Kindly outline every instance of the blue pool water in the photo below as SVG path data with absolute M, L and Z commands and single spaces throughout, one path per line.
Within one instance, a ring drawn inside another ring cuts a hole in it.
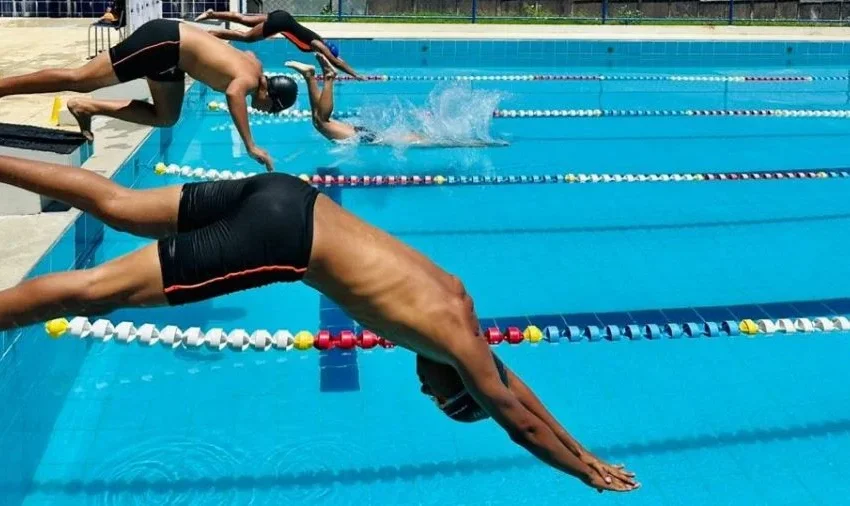
M 330 505 L 545 504 L 715 505 L 720 504 L 844 504 L 850 488 L 844 472 L 850 449 L 850 384 L 845 373 L 850 341 L 845 333 L 788 336 L 500 346 L 499 352 L 579 440 L 608 460 L 624 462 L 636 472 L 644 488 L 630 495 L 598 494 L 536 462 L 512 443 L 493 422 L 461 426 L 444 419 L 418 391 L 412 354 L 398 349 L 351 354 L 194 352 L 47 340 L 37 328 L 3 335 L 5 355 L 0 364 L 1 504 L 326 504 Z M 777 181 L 377 188 L 347 188 L 330 192 L 344 207 L 423 252 L 465 282 L 486 325 L 501 326 L 554 321 L 590 325 L 850 314 L 846 229 L 850 226 L 849 179 Z M 490 134 L 511 144 L 497 149 L 396 149 L 388 147 L 338 148 L 316 135 L 306 122 L 255 124 L 254 138 L 274 156 L 279 171 L 357 175 L 526 175 L 580 172 L 607 174 L 833 169 L 848 166 L 850 119 L 688 118 L 532 118 L 491 120 Z M 499 92 L 503 109 L 850 109 L 848 80 L 797 83 L 625 82 L 479 82 L 455 86 L 430 82 L 338 83 L 337 110 L 366 108 L 378 116 L 395 101 L 419 108 L 449 93 L 466 98 L 436 113 L 445 120 L 486 115 L 480 104 L 483 94 Z M 500 46 L 424 43 L 437 58 L 381 61 L 377 42 L 357 42 L 348 59 L 368 73 L 414 75 L 582 73 L 586 74 L 847 76 L 848 54 L 842 44 L 793 45 L 794 60 L 783 44 L 622 46 L 618 43 L 575 46 L 576 66 L 566 66 L 570 48 L 548 60 L 540 55 L 544 42 L 522 42 L 497 51 L 516 56 L 512 66 L 501 66 L 491 58 Z M 312 330 L 353 325 L 326 299 L 302 285 L 274 286 L 180 308 L 120 311 L 109 319 L 183 327 Z M 194 85 L 179 126 L 155 133 L 115 178 L 142 189 L 181 182 L 180 177 L 152 175 L 156 161 L 196 167 L 256 171 L 221 113 L 206 111 L 205 103 L 222 97 Z M 77 223 L 33 272 L 39 274 L 111 259 L 145 243 L 106 229 L 87 218 Z M 270 67 L 296 55 L 277 42 L 253 46 Z M 307 107 L 303 86 L 298 107 Z

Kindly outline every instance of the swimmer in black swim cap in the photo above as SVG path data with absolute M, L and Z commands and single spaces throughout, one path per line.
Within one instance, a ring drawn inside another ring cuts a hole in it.
M 238 23 L 252 28 L 246 32 L 226 29 L 214 29 L 209 31 L 212 35 L 225 40 L 239 41 L 248 43 L 260 41 L 278 34 L 283 36 L 302 52 L 313 52 L 324 55 L 333 66 L 359 80 L 365 80 L 341 58 L 338 46 L 334 43 L 328 42 L 319 35 L 298 22 L 290 13 L 284 10 L 276 10 L 266 14 L 256 14 L 246 15 L 234 12 L 217 12 L 209 9 L 195 19 L 195 23 L 210 20 L 219 20 Z
M 270 113 L 277 113 L 289 108 L 294 104 L 296 99 L 298 90 L 297 85 L 292 79 L 286 76 L 273 76 L 267 78 L 267 82 L 268 96 L 272 103 L 268 110 Z
M 262 64 L 252 53 L 238 50 L 194 26 L 172 20 L 156 19 L 144 24 L 107 52 L 103 52 L 83 66 L 71 69 L 47 69 L 25 75 L 0 78 L 0 98 L 11 95 L 47 93 L 70 91 L 85 93 L 132 80 L 143 79 L 147 81 L 152 103 L 141 100 L 97 100 L 80 97 L 71 98 L 66 105 L 76 119 L 84 136 L 93 141 L 92 117 L 101 115 L 143 125 L 166 127 L 174 125 L 180 117 L 184 96 L 186 74 L 226 95 L 230 114 L 249 154 L 270 171 L 274 168 L 270 156 L 254 143 L 248 120 L 246 96 L 251 97 L 253 107 L 265 111 L 277 111 L 287 108 L 295 102 L 297 87 L 291 79 L 283 77 L 268 79 L 264 76 Z

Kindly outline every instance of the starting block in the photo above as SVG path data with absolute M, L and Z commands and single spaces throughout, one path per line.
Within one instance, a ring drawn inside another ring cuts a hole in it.
M 0 123 L 0 155 L 70 166 L 79 167 L 92 155 L 92 147 L 81 133 L 29 126 Z M 54 201 L 50 199 L 9 185 L 0 183 L 0 216 L 39 214 Z

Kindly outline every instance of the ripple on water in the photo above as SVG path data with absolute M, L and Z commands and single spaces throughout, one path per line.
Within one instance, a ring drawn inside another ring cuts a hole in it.
M 138 444 L 115 450 L 114 454 L 99 465 L 93 474 L 94 480 L 88 483 L 89 504 L 106 506 L 149 505 L 187 506 L 217 504 L 251 504 L 254 498 L 254 486 L 250 479 L 242 479 L 247 459 L 232 451 L 199 438 L 160 437 L 146 439 Z
M 298 434 L 294 431 L 279 439 L 281 444 L 269 447 L 262 457 L 261 466 L 268 471 L 269 476 L 275 485 L 263 491 L 257 504 L 326 504 L 330 505 L 347 504 L 366 504 L 370 503 L 369 488 L 358 481 L 356 476 L 352 476 L 352 471 L 363 467 L 363 463 L 368 461 L 367 452 L 353 441 L 352 432 L 347 436 L 336 434 L 320 435 Z

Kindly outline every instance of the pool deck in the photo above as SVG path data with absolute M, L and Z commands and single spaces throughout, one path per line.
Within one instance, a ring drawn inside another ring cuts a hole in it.
M 0 38 L 3 42 L 3 50 L 0 56 L 0 76 L 16 75 L 51 67 L 69 67 L 81 65 L 87 61 L 87 26 L 90 21 L 80 20 L 62 20 L 1 18 L 0 23 Z M 6 288 L 19 282 L 78 216 L 77 210 L 28 216 L 0 217 L 0 276 L 0 288 Z M 150 129 L 115 120 L 101 118 L 94 121 L 96 135 L 95 154 L 84 165 L 85 169 L 94 170 L 110 178 L 123 162 L 143 141 Z M 48 127 L 53 95 L 27 95 L 0 99 L 0 122 Z M 66 98 L 75 94 L 65 93 L 55 95 Z
M 828 27 L 758 27 L 547 25 L 496 25 L 345 23 L 308 23 L 311 28 L 329 38 L 454 39 L 584 39 L 607 40 L 756 40 L 835 41 L 850 40 L 850 28 Z M 0 76 L 16 75 L 50 67 L 71 67 L 85 63 L 87 55 L 87 26 L 93 21 L 84 19 L 0 18 L 0 38 L 3 42 L 3 51 L 0 55 Z M 19 282 L 78 215 L 78 211 L 73 211 L 18 217 L 0 217 L 0 238 L 0 290 Z M 111 176 L 142 142 L 150 129 L 113 120 L 95 119 L 95 155 L 84 164 L 84 168 Z M 53 95 L 33 95 L 0 99 L 0 122 L 47 126 Z M 73 94 L 60 94 L 64 99 Z
M 304 23 L 309 27 L 326 37 L 349 38 L 432 39 L 545 39 L 610 40 L 660 40 L 751 41 L 755 40 L 834 41 L 850 40 L 850 28 L 842 27 L 767 27 L 745 26 L 679 26 L 569 25 L 554 25 L 420 24 L 345 23 Z

